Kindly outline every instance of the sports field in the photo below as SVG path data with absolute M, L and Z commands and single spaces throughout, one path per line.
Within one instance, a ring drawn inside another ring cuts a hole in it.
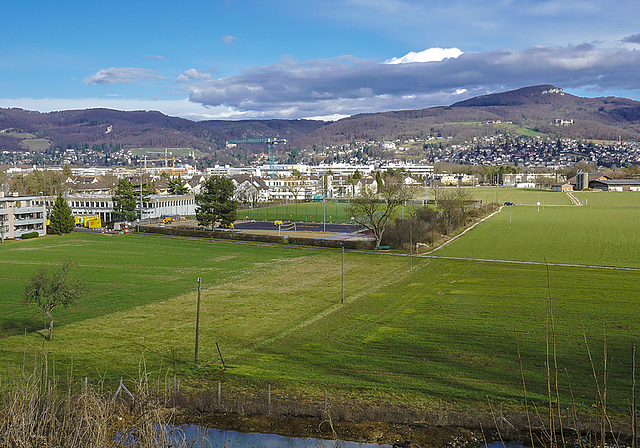
M 327 201 L 326 203 L 320 201 L 316 202 L 292 203 L 255 208 L 238 210 L 238 219 L 271 221 L 280 220 L 287 221 L 347 223 L 352 220 L 347 211 L 348 202 Z
M 406 256 L 346 252 L 344 305 L 341 301 L 341 252 L 315 249 L 261 246 L 127 235 L 73 234 L 0 244 L 0 328 L 2 332 L 0 374 L 6 375 L 35 353 L 55 354 L 56 375 L 65 382 L 71 373 L 113 385 L 120 377 L 137 378 L 141 359 L 158 382 L 170 375 L 181 377 L 183 387 L 217 386 L 218 380 L 232 387 L 262 387 L 266 382 L 291 393 L 320 395 L 324 389 L 375 401 L 379 395 L 407 403 L 436 403 L 439 398 L 448 403 L 486 405 L 486 399 L 522 402 L 522 386 L 516 342 L 517 337 L 530 399 L 546 401 L 545 361 L 548 299 L 551 290 L 562 400 L 570 406 L 569 377 L 574 399 L 587 407 L 594 401 L 594 382 L 582 331 L 583 326 L 598 375 L 602 372 L 603 333 L 611 366 L 607 395 L 611 411 L 627 413 L 631 379 L 630 348 L 640 337 L 640 313 L 636 307 L 638 271 L 622 271 L 577 267 L 550 266 L 548 282 L 546 266 L 413 257 L 413 271 Z M 587 263 L 639 267 L 637 231 L 626 227 L 637 221 L 636 208 L 612 207 L 517 207 L 506 208 L 439 253 L 462 257 L 492 251 L 496 258 L 540 261 L 543 254 L 553 262 L 573 261 L 574 248 Z M 86 280 L 90 291 L 78 304 L 58 312 L 54 341 L 42 341 L 44 319 L 19 303 L 27 278 L 41 265 L 52 266 L 69 258 L 77 261 L 76 273 Z M 203 278 L 199 367 L 193 368 L 196 291 L 198 277 Z M 215 342 L 220 348 L 229 369 L 222 371 Z M 559 225 L 558 236 L 546 235 Z

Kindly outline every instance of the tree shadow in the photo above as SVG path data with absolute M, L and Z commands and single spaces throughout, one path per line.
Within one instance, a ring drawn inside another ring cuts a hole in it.
M 43 324 L 41 320 L 25 318 L 26 319 L 13 319 L 0 321 L 0 338 L 2 338 L 24 334 L 25 329 L 27 333 L 32 333 L 43 329 Z

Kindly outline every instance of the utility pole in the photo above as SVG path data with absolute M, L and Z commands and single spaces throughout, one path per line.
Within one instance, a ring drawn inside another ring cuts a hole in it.
M 412 226 L 410 226 L 410 252 L 409 256 L 410 260 L 410 270 L 412 270 L 412 248 L 413 244 L 412 239 Z
M 194 365 L 197 366 L 198 356 L 198 348 L 199 326 L 200 303 L 201 291 L 201 279 L 199 276 L 198 281 L 198 291 L 197 308 L 196 321 L 195 344 L 195 350 Z
M 142 198 L 143 191 L 142 189 L 143 173 L 141 173 L 140 180 L 140 212 L 138 220 L 138 224 L 137 229 L 139 234 L 140 228 L 140 222 L 142 218 L 142 205 L 143 207 Z
M 326 199 L 323 195 L 323 232 L 326 232 Z

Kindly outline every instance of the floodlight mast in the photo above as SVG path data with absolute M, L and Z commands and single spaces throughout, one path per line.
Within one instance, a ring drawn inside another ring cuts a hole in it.
M 269 164 L 270 178 L 274 180 L 275 174 L 274 151 L 273 146 L 276 144 L 286 144 L 288 140 L 277 138 L 247 138 L 245 139 L 234 139 L 225 141 L 227 144 L 232 143 L 267 143 L 269 151 Z

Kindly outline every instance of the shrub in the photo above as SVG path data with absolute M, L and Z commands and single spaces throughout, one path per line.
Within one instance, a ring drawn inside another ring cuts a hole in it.
M 35 238 L 39 236 L 39 234 L 37 231 L 33 231 L 31 232 L 25 233 L 21 235 L 21 239 L 28 239 Z

